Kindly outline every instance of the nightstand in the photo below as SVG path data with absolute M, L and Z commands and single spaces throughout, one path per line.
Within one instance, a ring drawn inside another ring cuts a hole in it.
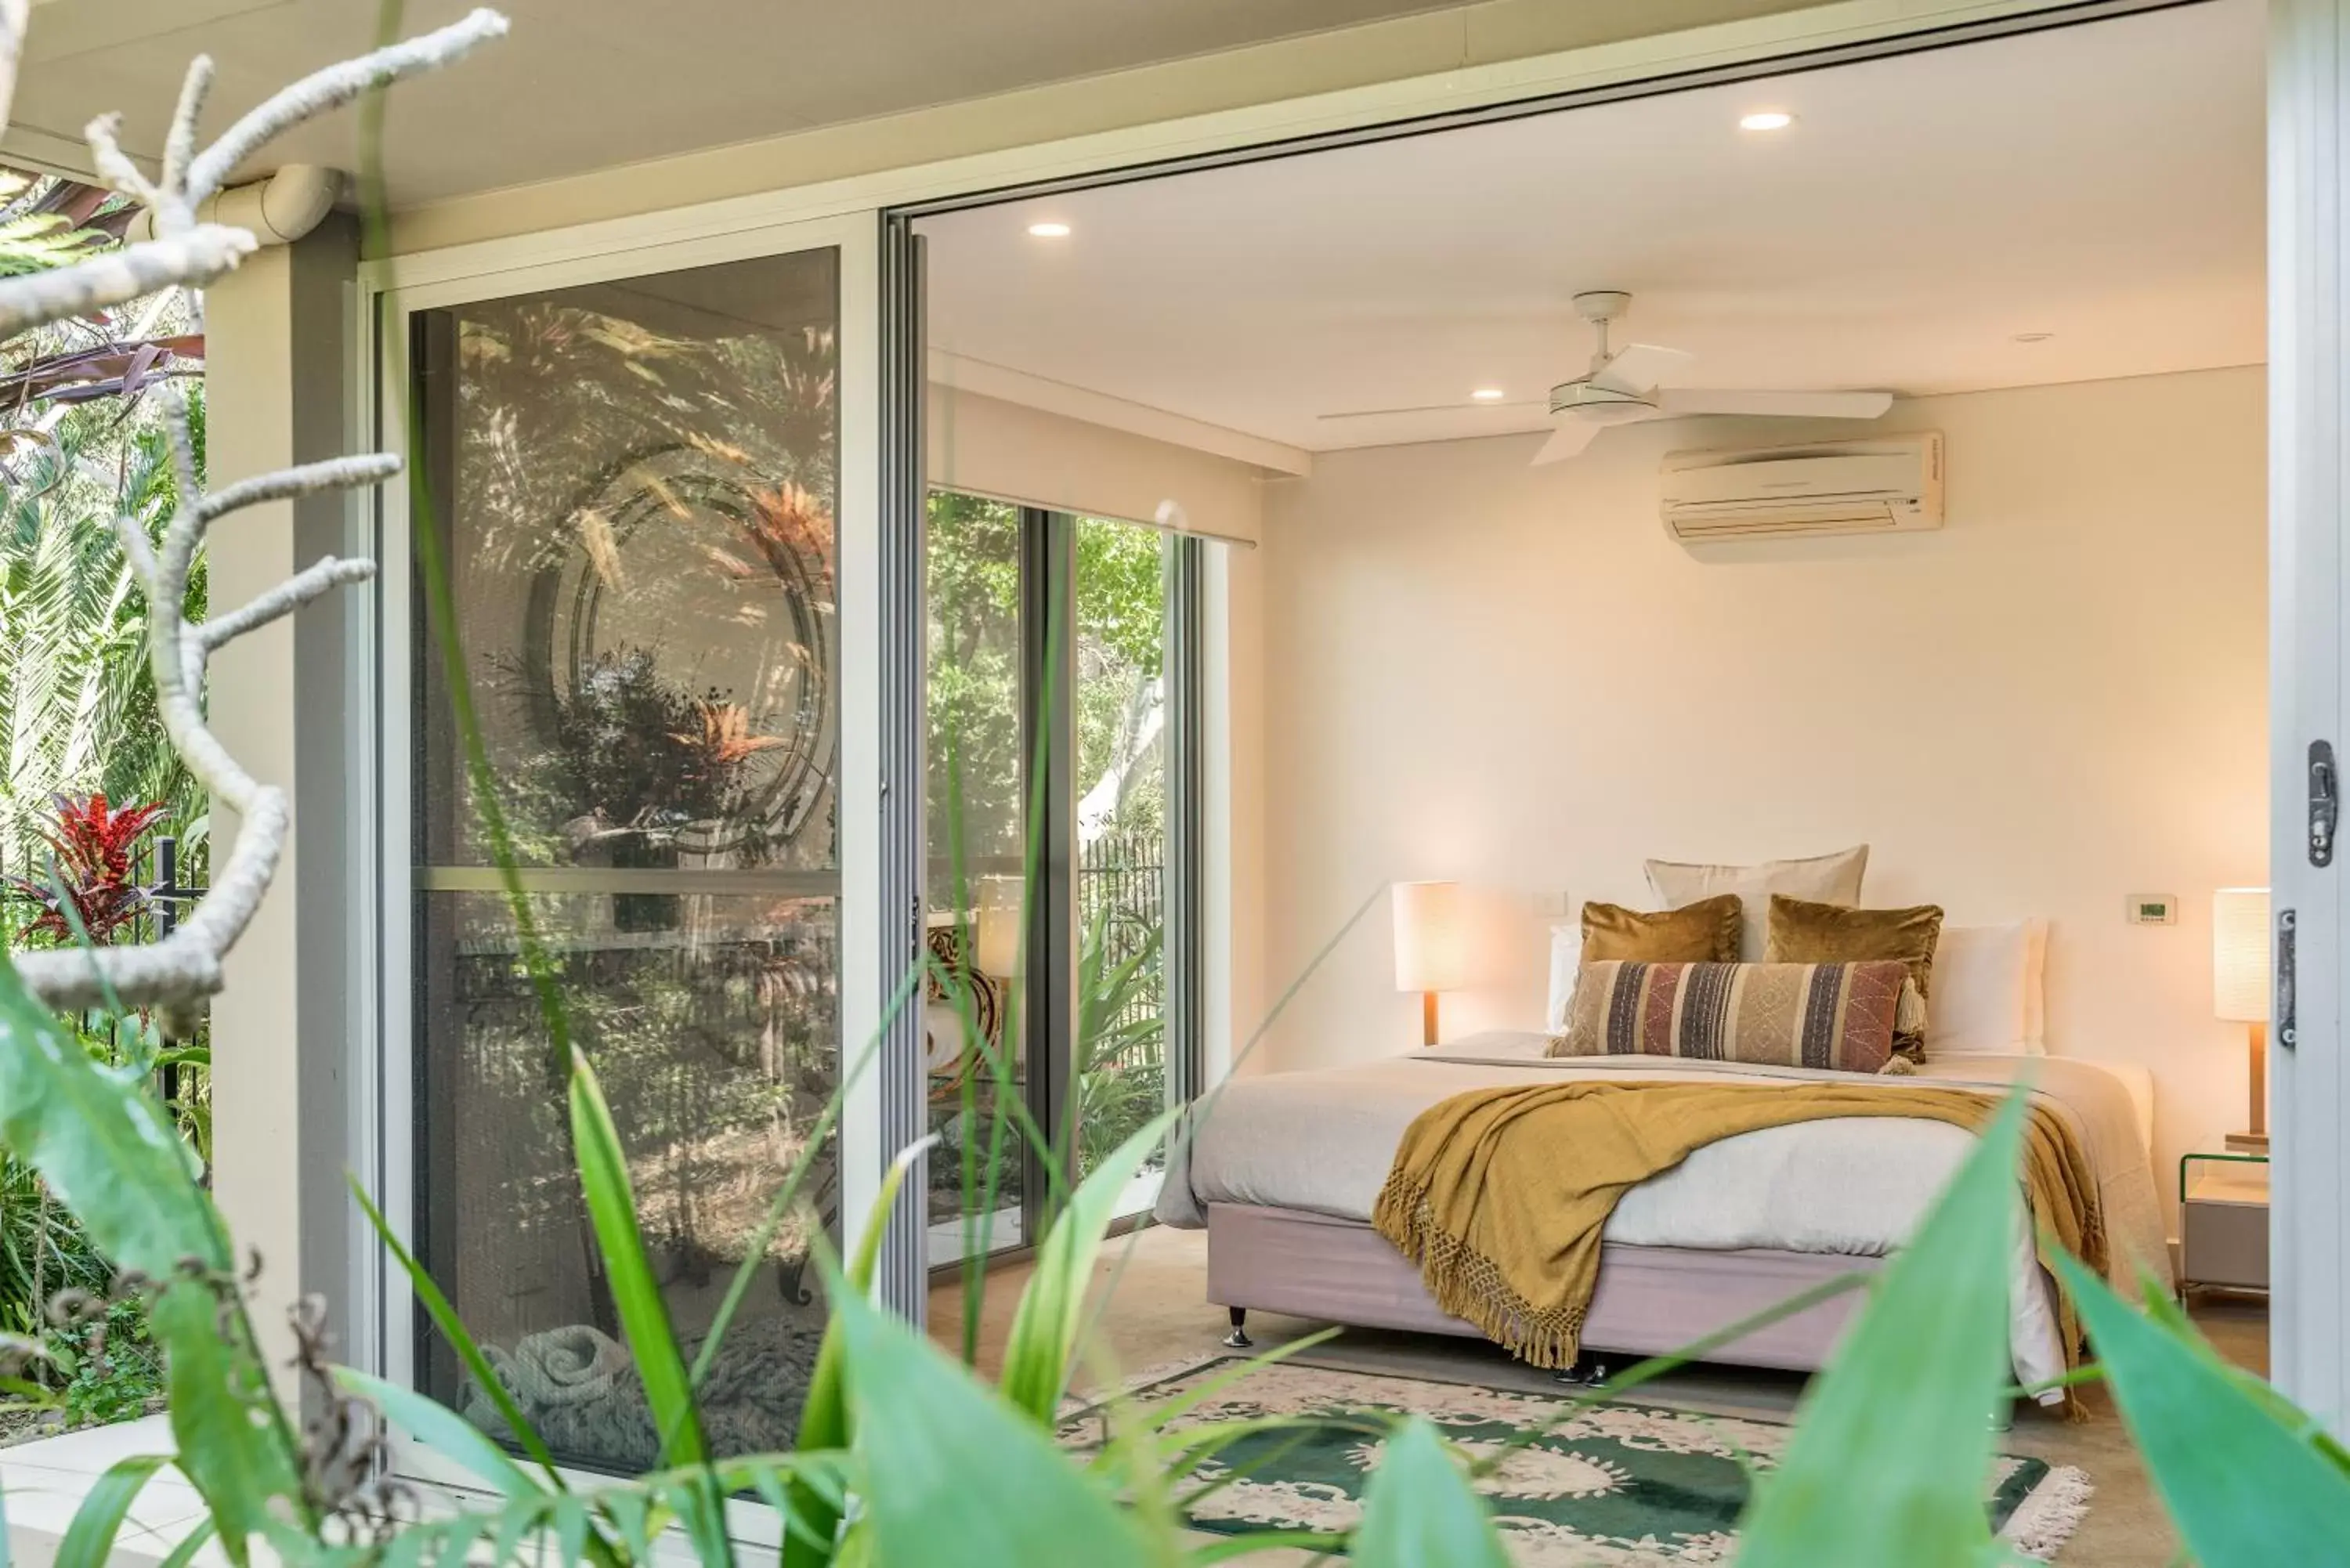
M 2266 1155 L 2195 1153 L 2181 1158 L 2179 1175 L 2181 1225 L 2180 1293 L 2199 1286 L 2266 1292 L 2269 1288 L 2269 1163 Z

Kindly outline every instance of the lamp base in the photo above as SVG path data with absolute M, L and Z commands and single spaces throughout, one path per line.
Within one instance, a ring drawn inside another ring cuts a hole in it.
M 2270 1151 L 2267 1124 L 2267 1072 L 2266 1023 L 2253 1021 L 2248 1028 L 2250 1085 L 2248 1130 L 2227 1135 L 2226 1143 L 2229 1152 L 2264 1155 Z
M 1431 991 L 1423 993 L 1423 1047 L 1432 1047 L 1439 1043 L 1439 1013 L 1438 992 Z

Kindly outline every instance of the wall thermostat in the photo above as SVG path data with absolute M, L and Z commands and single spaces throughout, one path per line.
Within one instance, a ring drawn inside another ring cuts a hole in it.
M 2178 901 L 2175 896 L 2167 895 L 2140 894 L 2128 896 L 2126 917 L 2130 923 L 2170 925 L 2178 921 Z

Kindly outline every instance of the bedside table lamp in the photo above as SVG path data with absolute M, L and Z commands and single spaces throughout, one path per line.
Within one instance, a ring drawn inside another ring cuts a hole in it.
M 1459 884 L 1451 882 L 1399 882 L 1392 885 L 1396 984 L 1398 991 L 1423 994 L 1423 1045 L 1435 1045 L 1439 1036 L 1438 992 L 1462 986 Z
M 2230 1148 L 2265 1154 L 2269 1144 L 2265 1125 L 2266 1080 L 2265 1039 L 2271 1003 L 2270 891 L 2263 888 L 2218 889 L 2213 896 L 2213 972 L 2214 1012 L 2220 1019 L 2249 1024 L 2251 1076 L 2249 1131 L 2227 1137 Z
M 1007 980 L 1018 974 L 1024 922 L 1023 878 L 1016 876 L 987 876 L 977 879 L 973 966 L 981 974 Z

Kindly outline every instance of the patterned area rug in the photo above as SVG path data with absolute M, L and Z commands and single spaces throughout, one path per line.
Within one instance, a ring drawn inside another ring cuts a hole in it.
M 1586 1410 L 1509 1456 L 1482 1485 L 1519 1568 L 1638 1568 L 1729 1562 L 1735 1543 L 1732 1527 L 1749 1495 L 1748 1469 L 1767 1470 L 1783 1450 L 1790 1428 L 1779 1423 L 1623 1403 Z M 1492 1452 L 1555 1417 L 1565 1399 L 1550 1396 L 1291 1364 L 1264 1368 L 1176 1419 L 1173 1428 L 1260 1416 L 1367 1416 L 1350 1430 L 1334 1428 L 1299 1440 L 1293 1430 L 1246 1439 L 1225 1449 L 1202 1479 L 1235 1478 L 1195 1507 L 1191 1521 L 1201 1530 L 1228 1534 L 1264 1529 L 1344 1530 L 1358 1522 L 1362 1492 L 1379 1459 L 1379 1440 L 1366 1429 L 1406 1412 L 1430 1417 L 1471 1455 Z M 2092 1485 L 2082 1471 L 2028 1458 L 2002 1455 L 1994 1466 L 1987 1502 L 1993 1525 L 2016 1552 L 2043 1560 L 2052 1557 L 2085 1517 Z M 1134 1396 L 1147 1405 L 1183 1395 L 1236 1364 L 1222 1357 L 1138 1384 Z M 1063 1424 L 1062 1441 L 1089 1447 L 1101 1439 L 1099 1421 L 1082 1412 Z

